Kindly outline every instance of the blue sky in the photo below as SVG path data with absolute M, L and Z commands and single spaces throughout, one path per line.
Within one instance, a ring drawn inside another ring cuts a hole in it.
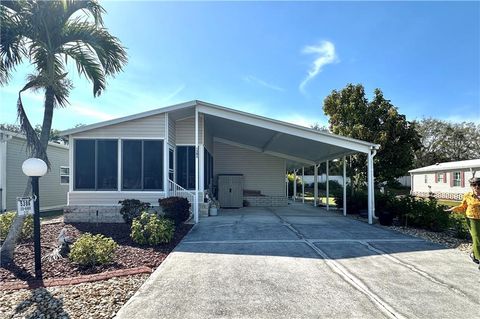
M 68 108 L 55 110 L 53 128 L 66 129 L 78 123 L 89 124 L 177 103 L 197 99 L 306 126 L 316 122 L 327 126 L 328 119 L 322 112 L 323 99 L 334 89 L 341 89 L 348 83 L 363 83 L 370 97 L 375 87 L 381 88 L 386 98 L 390 99 L 409 120 L 431 117 L 452 121 L 474 121 L 480 124 L 480 2 L 474 2 L 259 2 L 189 2 L 183 3 L 112 1 L 102 3 L 107 11 L 105 23 L 110 32 L 119 38 L 128 49 L 129 63 L 121 74 L 109 79 L 107 89 L 99 98 L 93 98 L 91 85 L 87 80 L 78 78 L 74 67 L 68 73 L 75 85 Z M 0 122 L 16 123 L 16 97 L 32 68 L 26 63 L 17 69 L 11 82 L 0 89 Z M 22 97 L 32 124 L 41 123 L 43 114 L 42 95 L 28 92 Z

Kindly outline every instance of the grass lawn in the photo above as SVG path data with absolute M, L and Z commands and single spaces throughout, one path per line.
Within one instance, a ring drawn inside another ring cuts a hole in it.
M 53 219 L 59 217 L 63 215 L 63 210 L 51 210 L 53 211 L 40 212 L 40 217 L 42 221 L 45 221 Z
M 445 200 L 439 199 L 438 202 L 439 205 L 444 205 L 452 207 L 461 204 L 461 201 Z
M 323 204 L 325 204 L 326 206 L 327 200 L 326 202 L 326 197 L 319 197 L 317 198 L 321 201 L 318 203 Z M 329 205 L 332 206 L 336 206 L 336 204 L 333 197 L 330 197 L 329 200 Z M 313 203 L 314 198 L 313 196 L 305 196 L 305 200 L 308 201 L 312 201 Z M 301 197 L 298 197 L 298 200 L 301 201 Z

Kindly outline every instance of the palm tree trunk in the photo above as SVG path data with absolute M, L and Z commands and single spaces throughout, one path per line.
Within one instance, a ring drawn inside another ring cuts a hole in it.
M 54 104 L 54 93 L 52 87 L 47 87 L 45 94 L 44 116 L 40 141 L 42 150 L 38 151 L 32 155 L 43 160 L 47 163 L 49 163 L 46 152 L 47 147 L 52 124 Z M 15 245 L 20 236 L 24 221 L 27 216 L 19 216 L 18 213 L 15 217 L 8 234 L 0 249 L 0 266 L 4 266 L 12 262 Z M 31 178 L 28 178 L 28 182 L 26 188 L 24 196 L 31 194 Z

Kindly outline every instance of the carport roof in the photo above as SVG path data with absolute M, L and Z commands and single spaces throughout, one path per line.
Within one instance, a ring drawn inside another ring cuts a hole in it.
M 244 112 L 205 102 L 195 100 L 189 102 L 161 108 L 116 119 L 71 129 L 61 132 L 62 135 L 70 135 L 94 129 L 168 112 L 169 116 L 175 120 L 193 116 L 196 109 L 205 115 L 205 129 L 210 131 L 216 141 L 233 145 L 280 157 L 287 159 L 289 169 L 316 164 L 324 161 L 338 158 L 359 152 L 368 153 L 373 149 L 378 149 L 379 145 L 355 139 L 332 134 L 325 131 L 321 131 Z

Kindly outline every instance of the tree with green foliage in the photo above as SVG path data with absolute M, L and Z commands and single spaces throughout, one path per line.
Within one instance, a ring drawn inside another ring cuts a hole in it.
M 19 1 L 0 1 L 0 35 L 1 39 L 0 52 L 0 85 L 6 85 L 11 77 L 11 72 L 26 59 L 35 67 L 35 72 L 27 77 L 27 84 L 20 90 L 17 105 L 17 112 L 22 131 L 27 139 L 27 148 L 31 156 L 43 159 L 49 165 L 46 149 L 50 135 L 54 108 L 65 107 L 68 103 L 69 92 L 73 87 L 72 83 L 67 77 L 67 61 L 76 65 L 78 73 L 93 83 L 93 96 L 101 95 L 106 86 L 106 78 L 120 72 L 127 61 L 126 51 L 118 39 L 110 34 L 103 24 L 102 15 L 106 12 L 96 0 L 79 1 L 71 0 L 45 1 L 36 0 L 23 0 Z M 45 96 L 43 121 L 40 136 L 38 136 L 27 117 L 21 97 L 21 93 L 28 90 L 43 91 Z M 8 263 L 12 258 L 14 245 L 23 221 L 17 218 L 1 249 L 1 263 Z
M 430 118 L 425 118 L 415 123 L 418 132 L 421 137 L 421 142 L 422 146 L 415 154 L 415 168 L 433 165 L 436 163 L 474 159 L 479 158 L 478 151 L 480 148 L 480 126 L 472 122 L 451 123 L 446 121 Z
M 358 85 L 349 84 L 340 91 L 335 90 L 325 98 L 323 108 L 324 112 L 329 118 L 329 128 L 332 133 L 354 138 L 378 144 L 380 147 L 374 159 L 375 170 L 374 170 L 376 182 L 382 182 L 393 183 L 397 177 L 405 175 L 412 166 L 414 158 L 414 152 L 420 148 L 420 138 L 413 124 L 407 121 L 405 116 L 399 113 L 397 108 L 389 100 L 385 99 L 380 89 L 375 89 L 373 99 L 368 102 L 363 85 Z M 350 156 L 349 174 L 353 178 L 355 189 L 367 180 L 366 163 L 367 155 L 361 154 Z

